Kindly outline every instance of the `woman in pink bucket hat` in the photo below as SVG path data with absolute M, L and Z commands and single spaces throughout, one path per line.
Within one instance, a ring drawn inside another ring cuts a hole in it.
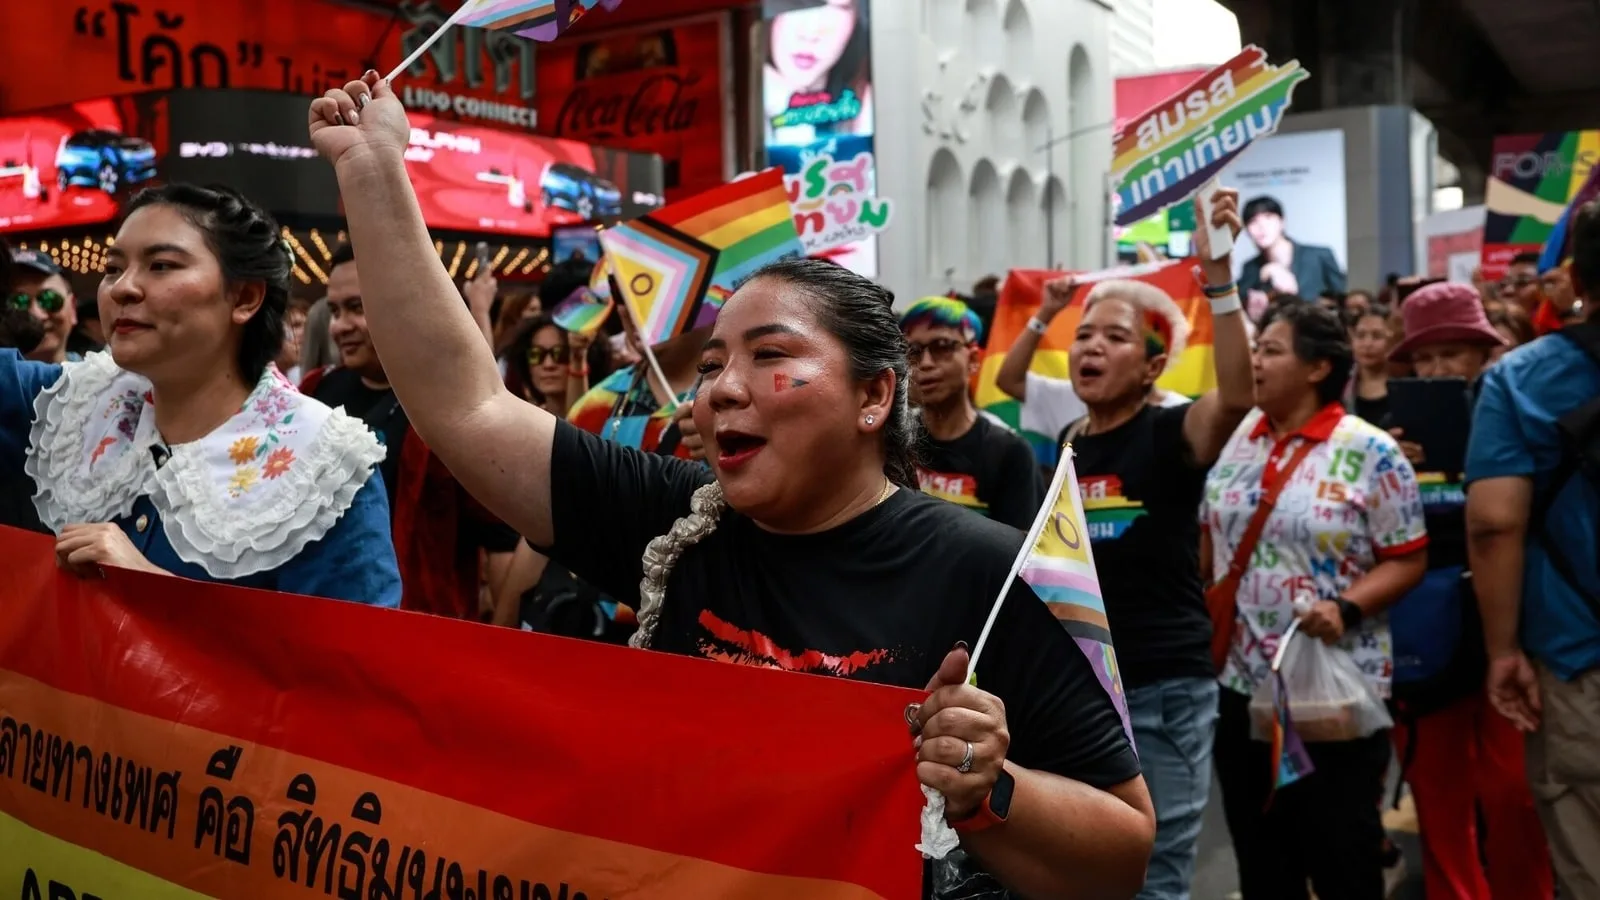
M 1503 345 L 1506 341 L 1490 324 L 1477 292 L 1469 285 L 1442 282 L 1426 286 L 1406 298 L 1401 308 L 1405 336 L 1390 354 L 1393 361 L 1410 363 L 1418 377 L 1460 377 L 1472 381 L 1482 371 L 1493 348 Z
M 1419 445 L 1401 440 L 1402 448 L 1416 468 L 1429 538 L 1429 569 L 1423 581 L 1390 610 L 1394 639 L 1396 728 L 1391 733 L 1418 811 L 1428 897 L 1547 900 L 1552 896 L 1552 875 L 1544 835 L 1525 776 L 1522 737 L 1513 724 L 1491 708 L 1483 688 L 1484 649 L 1470 577 L 1466 576 L 1465 495 L 1460 472 L 1431 472 Z M 1466 284 L 1435 283 L 1416 291 L 1401 306 L 1405 337 L 1391 353 L 1391 360 L 1409 363 L 1418 378 L 1464 378 L 1463 394 L 1488 365 L 1493 350 L 1507 342 L 1489 323 L 1477 290 Z M 1426 658 L 1426 652 L 1406 647 L 1406 635 L 1455 628 L 1462 631 L 1450 663 L 1405 687 L 1406 667 Z M 1480 843 L 1478 812 L 1495 840 Z M 1480 846 L 1487 846 L 1487 861 L 1480 856 Z

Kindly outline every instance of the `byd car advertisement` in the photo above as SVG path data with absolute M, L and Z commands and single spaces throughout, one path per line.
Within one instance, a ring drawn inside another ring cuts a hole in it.
M 598 174 L 594 147 L 569 141 L 544 140 L 412 113 L 410 145 L 405 156 L 429 227 L 448 230 L 493 232 L 545 236 L 555 227 L 620 218 L 624 213 L 623 191 L 616 182 Z
M 0 119 L 0 231 L 53 229 L 114 221 L 122 202 L 136 189 L 156 180 L 233 185 L 285 221 L 338 219 L 343 217 L 335 174 L 309 144 L 304 97 L 272 92 L 192 89 L 99 100 Z M 664 176 L 662 158 L 446 120 L 413 111 L 406 163 L 430 229 L 544 238 L 559 228 L 632 218 L 661 205 Z
M 43 230 L 106 222 L 116 217 L 120 199 L 157 176 L 157 149 L 146 139 L 128 134 L 121 108 L 116 100 L 103 99 L 0 119 L 0 231 Z

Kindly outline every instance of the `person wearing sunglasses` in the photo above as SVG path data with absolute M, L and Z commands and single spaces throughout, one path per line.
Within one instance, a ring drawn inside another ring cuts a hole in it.
M 972 400 L 970 385 L 980 366 L 981 325 L 977 316 L 964 302 L 946 297 L 928 297 L 914 303 L 900 318 L 900 327 L 907 340 L 911 404 L 917 407 L 926 436 L 921 446 L 917 469 L 921 491 L 981 513 L 1020 530 L 1028 529 L 1043 500 L 1044 488 L 1034 454 L 1026 441 L 999 423 L 979 413 Z
M 30 360 L 54 364 L 81 360 L 80 356 L 68 352 L 67 340 L 77 322 L 75 298 L 62 270 L 48 254 L 33 250 L 16 250 L 11 253 L 15 272 L 12 286 L 7 295 L 8 309 L 28 313 L 45 327 L 43 338 L 27 356 Z
M 588 374 L 583 356 L 572 347 L 568 333 L 554 322 L 549 315 L 541 314 L 518 326 L 505 354 L 507 388 L 532 404 L 539 406 L 559 417 L 565 418 L 573 400 L 588 389 Z

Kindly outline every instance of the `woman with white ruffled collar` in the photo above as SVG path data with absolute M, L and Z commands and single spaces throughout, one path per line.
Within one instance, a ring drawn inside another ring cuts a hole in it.
M 107 325 L 108 350 L 62 366 L 25 362 L 12 350 L 0 350 L 0 468 L 26 471 L 36 485 L 34 504 L 44 524 L 58 535 L 57 554 L 63 565 L 86 574 L 112 566 L 391 607 L 398 606 L 401 592 L 381 475 L 375 470 L 384 448 L 362 422 L 300 394 L 270 365 L 282 343 L 291 259 L 276 223 L 261 209 L 230 189 L 172 185 L 139 193 L 112 245 L 97 296 L 101 318 Z

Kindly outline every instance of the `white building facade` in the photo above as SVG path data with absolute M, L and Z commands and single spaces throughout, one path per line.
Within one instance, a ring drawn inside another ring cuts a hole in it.
M 877 0 L 872 18 L 878 193 L 895 201 L 895 220 L 880 242 L 880 280 L 904 303 L 920 296 L 967 289 L 979 278 L 1017 268 L 1098 268 L 1107 262 L 1112 252 L 1107 212 L 1107 172 L 1110 164 L 1113 93 L 1111 50 L 1112 6 L 1103 0 Z
M 1156 68 L 1156 0 L 1111 0 L 1113 12 L 1110 34 L 1110 54 L 1112 74 L 1118 77 L 1146 72 Z

